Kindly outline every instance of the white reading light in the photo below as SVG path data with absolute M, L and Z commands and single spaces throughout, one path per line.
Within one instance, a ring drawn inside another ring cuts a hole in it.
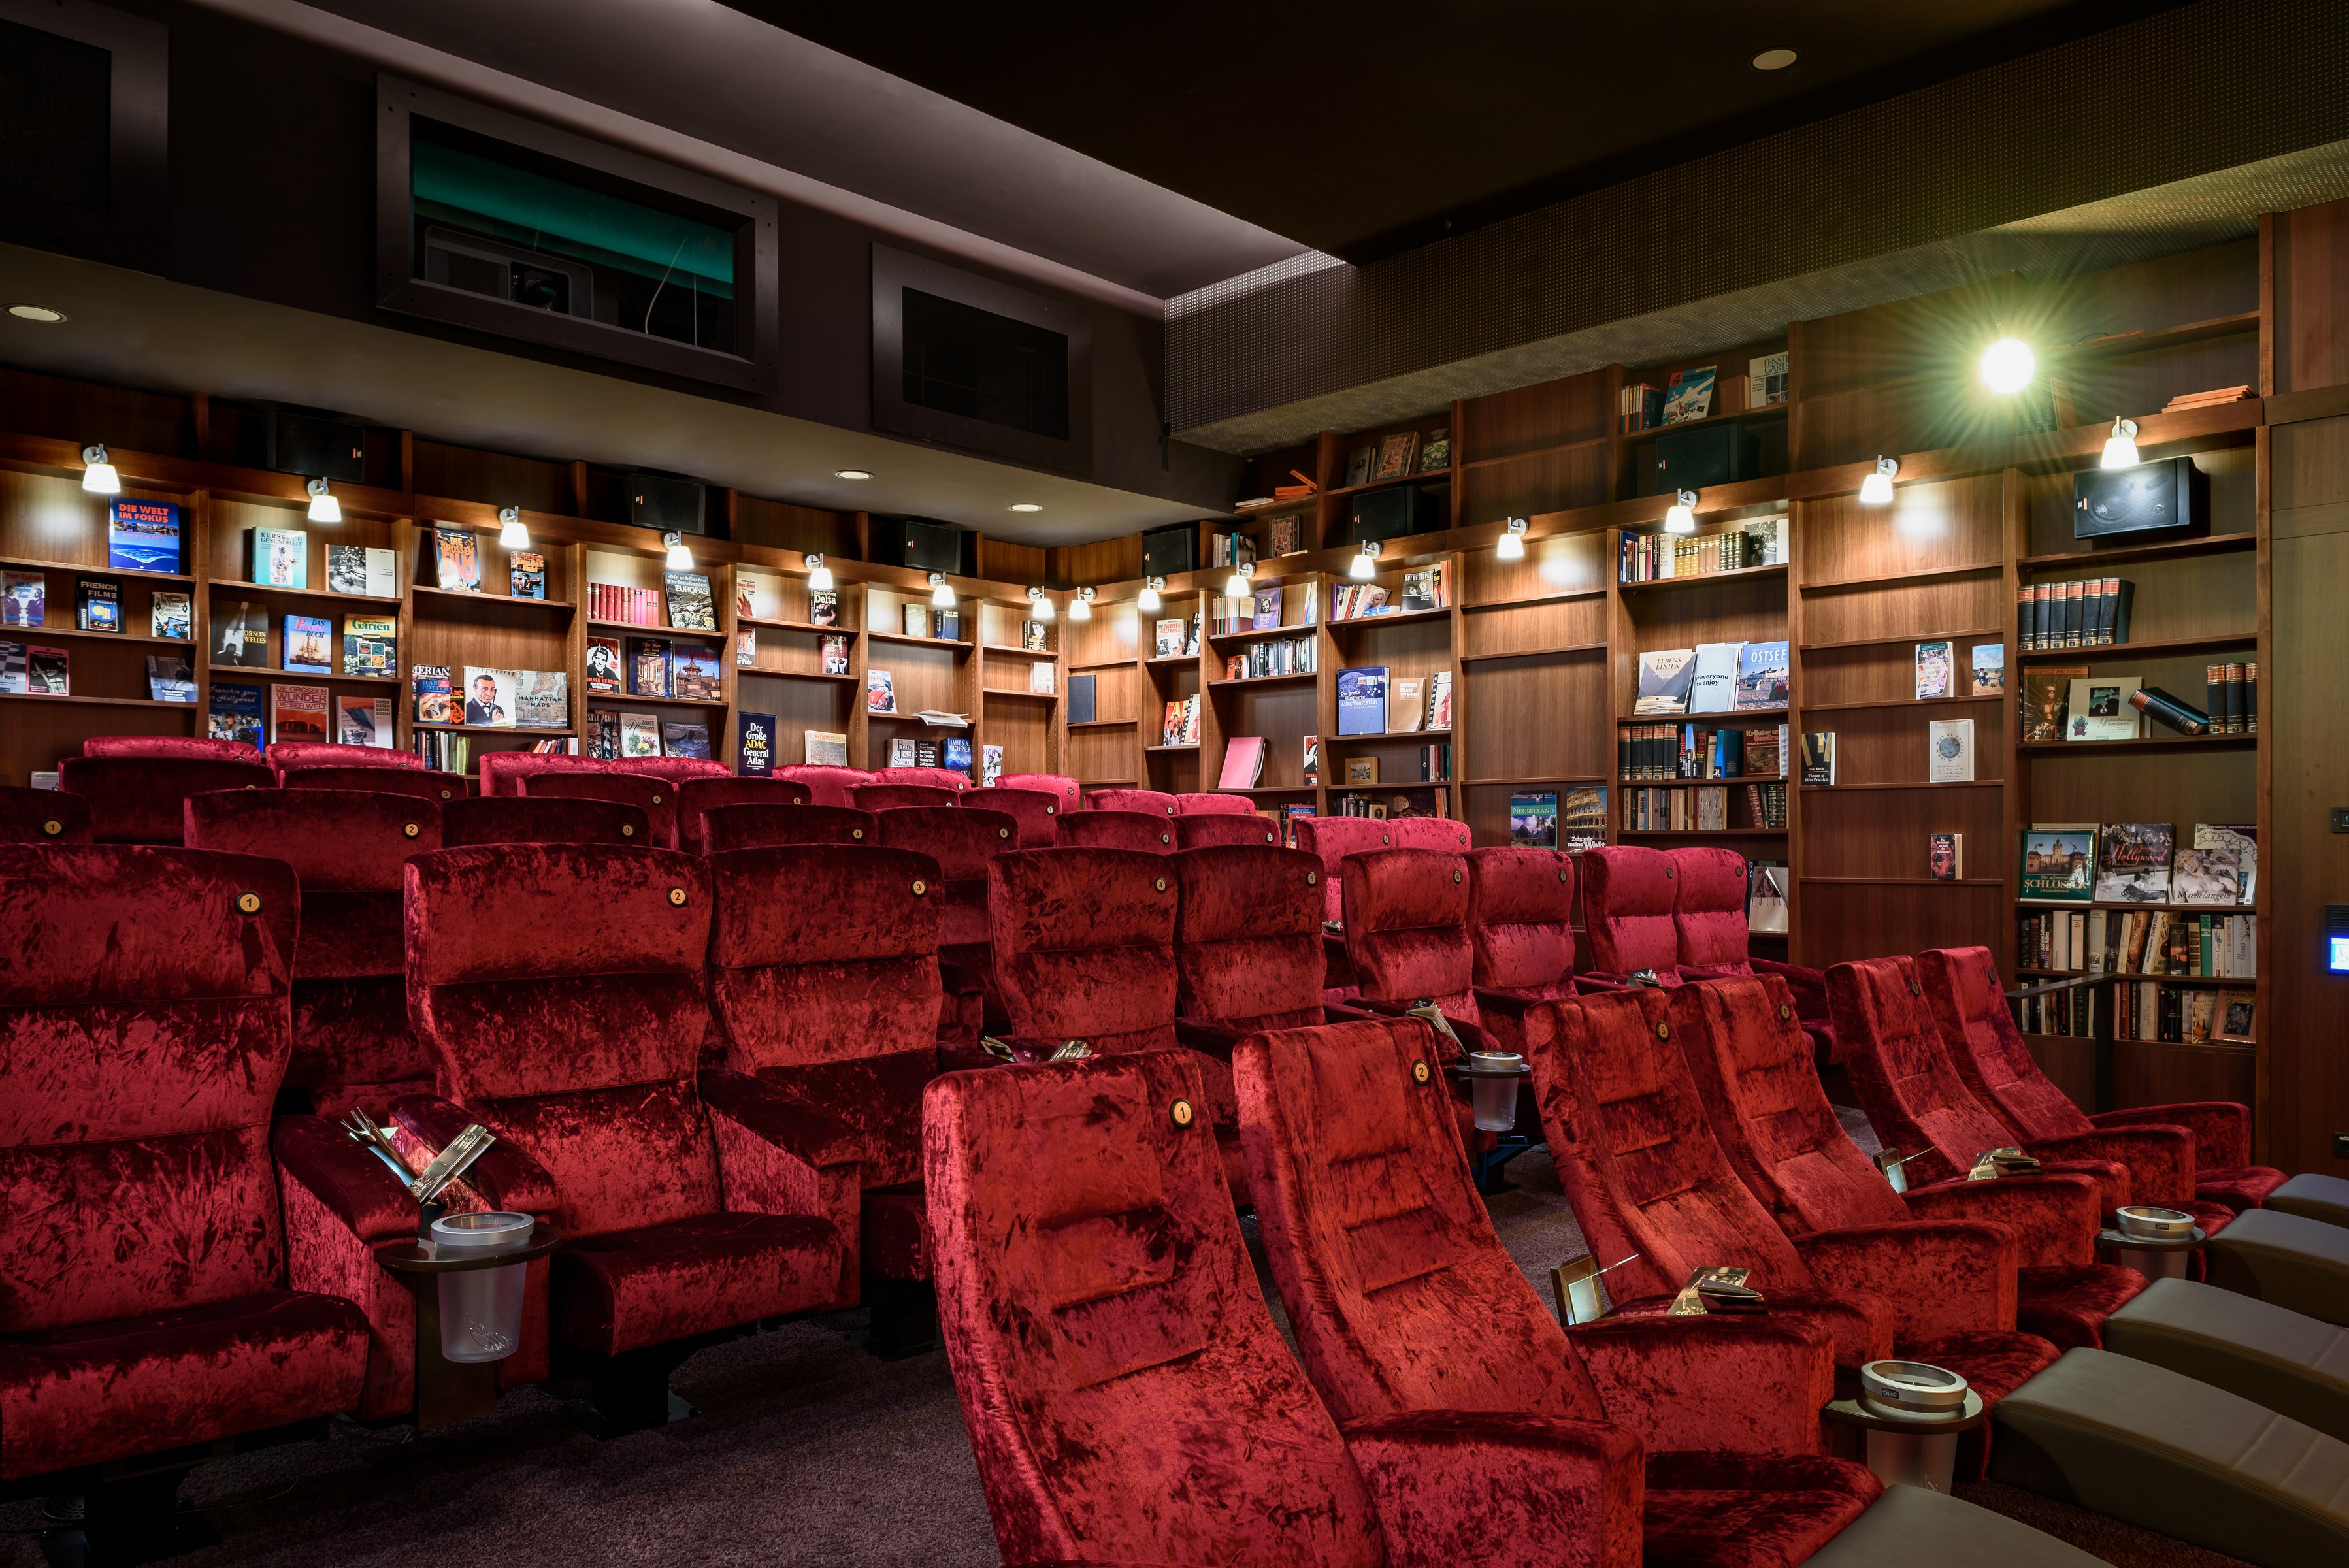
M 834 470 L 834 477 L 845 480 L 861 481 L 872 480 L 873 476 L 872 471 L 853 468 Z
M 2126 468 L 2138 466 L 2140 459 L 2135 438 L 2138 430 L 2137 422 L 2117 417 L 2114 421 L 2109 437 L 2103 449 L 2101 467 L 2106 469 Z
M 1250 582 L 1255 569 L 1252 563 L 1236 563 L 1224 586 L 1225 594 L 1228 597 L 1237 598 L 1247 597 L 1251 592 Z
M 1684 535 L 1693 533 L 1697 526 L 1693 509 L 1698 500 L 1697 491 L 1691 490 L 1679 490 L 1674 503 L 1668 511 L 1663 521 L 1663 531 L 1669 534 Z
M 1857 497 L 1860 504 L 1873 506 L 1890 504 L 1894 499 L 1892 480 L 1899 471 L 1898 459 L 1878 456 L 1873 471 L 1865 478 Z
M 1010 503 L 1009 510 L 1021 513 L 1039 513 L 1042 509 L 1040 504 L 1030 502 Z
M 693 569 L 694 561 L 679 531 L 663 533 L 662 540 L 667 548 L 665 565 L 667 570 L 684 572 Z
M 1092 617 L 1091 604 L 1095 596 L 1096 590 L 1089 586 L 1072 593 L 1067 616 L 1072 621 L 1089 621 Z
M 808 585 L 811 591 L 829 591 L 834 588 L 834 579 L 822 554 L 810 552 L 804 555 L 804 562 L 809 572 Z
M 1144 584 L 1137 597 L 1137 610 L 1146 613 L 1154 613 L 1162 607 L 1161 592 L 1166 580 L 1162 576 L 1145 577 Z
M 502 526 L 499 541 L 501 547 L 510 551 L 529 549 L 530 537 L 522 521 L 519 507 L 507 506 L 499 509 L 498 518 Z
M 343 521 L 338 500 L 331 492 L 327 480 L 315 477 L 307 481 L 306 490 L 310 498 L 307 517 L 311 522 L 336 523 Z
M 2029 385 L 2035 372 L 2035 357 L 2031 347 L 2019 339 L 2007 337 L 1995 341 L 1985 349 L 1980 362 L 1980 374 L 1983 382 L 1992 391 L 2002 395 L 2013 395 Z
M 1377 561 L 1381 552 L 1380 542 L 1367 541 L 1362 543 L 1361 552 L 1349 565 L 1349 577 L 1358 580 L 1370 580 L 1375 575 Z
M 1521 560 L 1525 554 L 1524 536 L 1528 526 L 1526 519 L 1509 519 L 1497 542 L 1495 552 L 1496 558 L 1504 560 Z
M 84 449 L 81 454 L 87 467 L 80 485 L 84 490 L 92 493 L 109 495 L 119 494 L 120 490 L 119 474 L 110 460 L 103 444 L 93 444 Z
M 956 603 L 955 592 L 943 573 L 935 571 L 928 573 L 927 579 L 933 590 L 931 599 L 932 606 L 938 608 L 952 608 Z
M 1027 590 L 1027 595 L 1033 608 L 1034 617 L 1038 622 L 1050 622 L 1054 617 L 1056 606 L 1041 587 L 1032 586 Z

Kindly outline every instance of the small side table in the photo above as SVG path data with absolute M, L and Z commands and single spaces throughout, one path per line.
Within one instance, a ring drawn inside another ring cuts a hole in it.
M 2186 1276 L 2189 1254 L 2205 1244 L 2207 1238 L 2202 1229 L 2195 1226 L 2186 1237 L 2164 1240 L 2137 1237 L 2114 1228 L 2099 1232 L 2096 1241 L 2099 1247 L 2109 1252 L 2114 1262 L 2140 1273 L 2149 1281 Z
M 493 1412 L 497 1396 L 499 1362 L 451 1363 L 441 1353 L 438 1274 L 526 1264 L 558 1251 L 564 1240 L 557 1227 L 543 1221 L 536 1222 L 529 1243 L 523 1247 L 491 1252 L 470 1249 L 441 1255 L 434 1243 L 417 1240 L 377 1252 L 378 1261 L 402 1277 L 415 1301 L 415 1424 L 420 1433 Z
M 1826 1418 L 1846 1430 L 1837 1439 L 1865 1437 L 1865 1462 L 1884 1484 L 1914 1484 L 1949 1495 L 1952 1489 L 1958 1437 L 1984 1424 L 1986 1406 L 1978 1392 L 1969 1388 L 1961 1411 L 1946 1416 L 1883 1415 L 1857 1398 L 1837 1399 L 1825 1408 Z M 1847 1445 L 1839 1439 L 1836 1446 L 1840 1452 Z

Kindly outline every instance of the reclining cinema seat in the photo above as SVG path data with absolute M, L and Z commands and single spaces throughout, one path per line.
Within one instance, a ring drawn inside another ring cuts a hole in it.
M 427 771 L 423 759 L 415 754 L 390 748 L 322 742 L 284 741 L 270 748 L 264 759 L 282 779 L 290 770 L 316 768 L 365 769 L 392 771 Z
M 295 876 L 285 865 L 252 857 L 170 848 L 0 845 L 0 922 L 11 934 L 0 960 L 0 1028 L 10 1067 L 0 1080 L 0 1484 L 53 1475 L 57 1492 L 84 1491 L 93 1561 L 172 1554 L 176 1488 L 193 1459 L 179 1455 L 109 1475 L 95 1468 L 223 1439 L 247 1438 L 357 1407 L 367 1355 L 367 1323 L 348 1300 L 288 1288 L 282 1203 L 269 1151 L 270 1111 L 290 1048 L 287 996 L 298 910 Z
M 703 854 L 795 844 L 862 844 L 877 847 L 877 818 L 852 808 L 809 805 L 740 804 L 712 807 L 701 813 L 698 848 Z
M 1568 1334 L 1543 1305 L 1497 1237 L 1484 1202 L 1467 1179 L 1445 1088 L 1431 1075 L 1435 1035 L 1419 1019 L 1281 1029 L 1246 1039 L 1233 1057 L 1260 1233 L 1309 1377 L 1340 1421 L 1468 1409 L 1614 1424 L 1637 1435 L 1644 1449 L 1646 1563 L 1800 1563 L 1864 1511 L 1884 1488 L 1860 1463 L 1826 1457 L 1821 1409 L 1836 1396 L 1832 1347 L 1824 1331 L 1786 1320 L 1618 1318 Z M 1752 1522 L 1747 1529 L 1723 1530 L 1724 1513 Z
M 1557 850 L 1495 845 L 1467 851 L 1469 903 L 1466 925 L 1471 944 L 1475 991 L 1485 1031 L 1504 1050 L 1523 1053 L 1523 1014 L 1536 1003 L 1573 997 L 1577 993 L 1572 973 L 1575 950 L 1572 919 L 1577 889 L 1572 855 Z
M 678 821 L 678 848 L 689 852 L 702 852 L 704 818 L 713 810 L 738 804 L 754 804 L 797 808 L 810 803 L 811 792 L 807 786 L 774 778 L 729 776 L 722 778 L 697 778 L 681 780 L 676 788 L 675 801 Z
M 2083 1114 L 2040 1070 L 2014 1026 L 1990 952 L 1984 947 L 1920 952 L 1915 961 L 1917 976 L 1944 1047 L 1966 1088 L 2010 1129 L 2017 1140 L 2085 1135 L 2106 1129 L 2164 1125 L 2186 1129 L 2193 1140 L 2192 1196 L 2203 1206 L 2232 1212 L 2256 1208 L 2285 1181 L 2282 1171 L 2250 1163 L 2250 1118 L 2246 1106 L 2219 1102 L 2144 1107 L 2091 1116 Z M 2143 1202 L 2168 1202 L 2185 1194 L 2160 1192 L 2155 1171 L 2132 1165 L 2133 1192 Z
M 1992 1406 L 2056 1358 L 2046 1339 L 2016 1331 L 2016 1239 L 2004 1225 L 1925 1221 L 1816 1233 L 1790 1240 L 1743 1184 L 1710 1132 L 1693 1078 L 1671 1035 L 1663 992 L 1640 986 L 1537 1006 L 1526 1016 L 1527 1041 L 1543 1126 L 1565 1191 L 1593 1256 L 1630 1260 L 1609 1275 L 1609 1298 L 1639 1313 L 1660 1311 L 1700 1266 L 1747 1266 L 1772 1311 L 1817 1323 L 1834 1336 L 1837 1366 L 1848 1369 L 1897 1353 L 1959 1371 Z M 1960 1474 L 1978 1476 L 1984 1439 L 1970 1436 L 1961 1444 Z
M 1182 850 L 1233 845 L 1281 847 L 1281 830 L 1278 823 L 1250 811 L 1245 815 L 1230 813 L 1207 813 L 1178 814 L 1173 825 L 1175 848 Z
M 710 758 L 678 757 L 639 757 L 621 759 L 603 764 L 607 770 L 642 774 L 663 779 L 679 788 L 688 781 L 705 779 L 731 779 L 738 777 L 722 763 Z
M 564 799 L 609 802 L 635 808 L 644 812 L 647 826 L 647 848 L 680 849 L 675 785 L 650 774 L 614 770 L 592 772 L 548 772 L 525 776 L 517 780 L 520 797 L 526 800 Z
M 1250 797 L 1219 791 L 1176 793 L 1176 816 L 1254 814 Z
M 1467 931 L 1469 899 L 1466 857 L 1459 852 L 1397 847 L 1349 854 L 1340 864 L 1344 946 L 1359 994 L 1346 1005 L 1394 1012 L 1424 999 L 1433 1001 L 1458 1033 L 1461 1049 L 1486 1049 L 1474 978 L 1475 950 Z M 1443 1041 L 1446 1065 L 1458 1058 L 1451 1040 Z
M 1172 855 L 1177 847 L 1177 826 L 1185 818 L 1169 819 L 1140 811 L 1092 810 L 1075 812 L 1060 820 L 1056 842 L 1059 847 L 1112 849 Z M 1223 821 L 1230 819 L 1202 816 L 1189 820 Z
M 380 767 L 305 766 L 283 768 L 278 776 L 280 789 L 352 790 L 393 794 L 438 805 L 468 798 L 467 783 L 461 775 L 440 770 L 396 769 Z
M 1678 945 L 1676 965 L 1682 980 L 1694 980 L 1734 974 L 1775 975 L 1786 985 L 1797 1016 L 1823 1062 L 1838 1060 L 1823 971 L 1751 955 L 1747 918 L 1748 871 L 1746 858 L 1733 849 L 1692 847 L 1669 851 L 1675 874 L 1674 924 Z
M 1715 1139 L 1746 1185 L 1789 1235 L 1919 1219 L 1981 1220 L 2006 1223 L 2018 1241 L 2018 1326 L 2061 1347 L 2102 1346 L 2105 1320 L 2144 1288 L 2145 1277 L 2131 1269 L 2095 1261 L 2100 1189 L 2091 1175 L 2051 1171 L 1979 1182 L 1960 1178 L 1896 1191 L 1846 1133 L 1825 1093 L 1808 1041 L 1782 980 L 1771 975 L 1692 983 L 1670 994 L 1669 1020 L 1698 1088 Z
M 0 786 L 0 844 L 87 844 L 91 842 L 91 813 L 88 801 L 60 790 Z
M 988 862 L 1018 844 L 1018 824 L 1008 815 L 969 807 L 912 807 L 874 814 L 875 834 L 879 846 L 926 855 L 936 863 L 938 883 L 930 896 L 937 910 L 938 948 L 944 990 L 936 1039 L 960 1051 L 976 1051 L 988 1021 L 1005 1016 L 997 986 L 989 913 Z
M 1060 841 L 1059 827 L 1063 813 L 1059 796 L 1050 791 L 999 785 L 989 789 L 960 792 L 954 803 L 969 808 L 999 811 L 1012 817 L 1019 825 L 1018 848 L 1050 848 Z
M 1053 849 L 1005 851 L 988 860 L 988 906 L 995 976 L 1018 1047 L 1046 1056 L 1070 1039 L 1084 1040 L 1095 1056 L 1174 1047 L 1177 982 L 1173 946 L 1179 896 L 1174 868 L 1165 856 L 1118 850 Z
M 919 785 L 943 789 L 958 795 L 970 790 L 971 783 L 968 773 L 960 770 L 936 767 L 897 766 L 880 769 L 874 773 L 874 783 Z
M 854 787 L 849 790 L 849 803 L 858 810 L 875 814 L 891 810 L 951 808 L 957 804 L 958 793 L 929 783 L 875 782 Z
M 908 851 L 823 845 L 734 851 L 709 859 L 716 900 L 709 961 L 711 1006 L 725 1066 L 700 1073 L 704 1101 L 749 1126 L 776 1129 L 773 1136 L 822 1178 L 824 1209 L 843 1239 L 843 1299 L 861 1299 L 874 1310 L 874 1349 L 887 1354 L 931 1348 L 936 1337 L 919 1163 L 921 1092 L 941 1067 L 935 1032 L 942 998 L 937 955 L 941 886 L 936 861 Z
M 520 793 L 520 780 L 526 776 L 554 772 L 591 773 L 610 771 L 621 766 L 616 761 L 560 753 L 541 753 L 524 750 L 482 752 L 477 758 L 479 794 L 484 797 L 513 796 Z M 639 758 L 626 759 L 631 765 L 650 759 Z
M 1674 919 L 1679 875 L 1669 853 L 1643 846 L 1603 846 L 1582 851 L 1578 858 L 1585 935 L 1589 943 L 1593 977 L 1619 985 L 1640 971 L 1651 971 L 1665 988 L 1679 985 L 1680 935 Z
M 1043 773 L 1004 773 L 998 779 L 996 788 L 1038 789 L 1054 795 L 1059 814 L 1065 816 L 1083 809 L 1080 781 L 1073 777 Z
M 399 1131 L 419 1156 L 437 1152 L 469 1122 L 479 1121 L 506 1144 L 511 1166 L 471 1184 L 486 1202 L 553 1218 L 564 1230 L 564 1249 L 550 1259 L 549 1315 L 555 1368 L 585 1371 L 603 1417 L 622 1431 L 668 1419 L 667 1375 L 701 1342 L 770 1317 L 826 1310 L 842 1304 L 843 1239 L 822 1210 L 820 1173 L 791 1151 L 788 1133 L 703 1104 L 694 1078 L 710 1023 L 703 977 L 711 926 L 711 876 L 700 859 L 669 851 L 551 842 L 448 850 L 410 860 L 406 871 L 406 944 L 411 1016 L 438 1059 L 450 1098 L 405 1097 L 392 1108 Z
M 263 764 L 262 748 L 249 742 L 207 738 L 146 736 L 88 737 L 81 744 L 80 755 L 90 758 L 124 757 L 172 758 Z
M 1176 796 L 1168 792 L 1133 789 L 1111 789 L 1087 792 L 1083 804 L 1087 810 L 1135 810 L 1170 818 L 1177 814 Z
M 1358 989 L 1342 936 L 1337 933 L 1344 919 L 1342 862 L 1347 855 L 1362 851 L 1395 847 L 1398 841 L 1391 830 L 1393 823 L 1371 819 L 1334 816 L 1297 819 L 1292 825 L 1297 849 L 1315 854 L 1322 861 L 1324 903 L 1322 916 L 1325 925 L 1326 998 L 1334 1003 L 1353 997 Z
M 810 790 L 810 803 L 844 809 L 852 806 L 849 791 L 856 786 L 875 782 L 875 776 L 868 770 L 821 765 L 793 765 L 778 769 L 775 776 L 787 781 L 804 785 Z
M 408 857 L 440 849 L 440 806 L 392 794 L 316 789 L 223 792 L 194 797 L 185 806 L 187 843 L 193 848 L 264 856 L 287 863 L 297 879 L 301 903 L 292 984 L 292 1055 L 284 1087 L 303 1091 L 318 1115 L 339 1121 L 355 1105 L 382 1121 L 393 1099 L 433 1088 L 431 1057 L 409 1024 L 403 952 L 403 868 Z
M 177 846 L 182 843 L 184 801 L 192 795 L 220 790 L 275 788 L 275 777 L 265 765 L 181 755 L 118 754 L 64 758 L 59 764 L 60 789 L 82 798 L 89 807 L 92 839 L 96 843 L 138 843 Z
M 649 847 L 649 820 L 642 808 L 604 800 L 518 796 L 512 793 L 451 801 L 442 809 L 442 847 L 450 849 L 478 845 L 575 842 L 632 847 Z

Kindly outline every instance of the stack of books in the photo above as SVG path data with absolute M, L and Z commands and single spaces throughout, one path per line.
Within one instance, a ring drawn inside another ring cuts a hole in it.
M 2170 399 L 2161 411 L 2168 413 L 2205 407 L 2219 406 L 2240 401 L 2250 396 L 2251 390 L 2247 384 L 2229 387 L 2179 395 Z

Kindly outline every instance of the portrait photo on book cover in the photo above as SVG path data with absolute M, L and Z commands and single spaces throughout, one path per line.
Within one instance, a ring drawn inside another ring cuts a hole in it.
M 502 689 L 499 677 L 491 671 L 475 670 L 469 673 L 463 705 L 463 724 L 470 726 L 507 726 L 512 723 L 512 693 Z

